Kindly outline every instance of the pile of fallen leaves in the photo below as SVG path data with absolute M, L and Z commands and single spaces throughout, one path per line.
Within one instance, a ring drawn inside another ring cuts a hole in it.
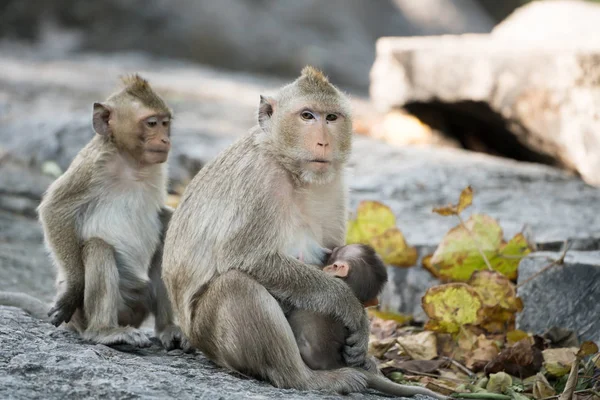
M 591 342 L 579 343 L 575 333 L 557 327 L 538 337 L 515 329 L 515 315 L 523 309 L 522 301 L 517 297 L 516 283 L 519 261 L 535 249 L 521 232 L 505 242 L 502 229 L 496 219 L 484 214 L 473 214 L 465 221 L 461 213 L 472 204 L 473 192 L 469 186 L 460 194 L 459 203 L 433 209 L 439 215 L 456 217 L 458 224 L 447 233 L 434 253 L 422 257 L 420 264 L 443 283 L 430 288 L 422 298 L 422 306 L 429 319 L 423 327 L 413 323 L 411 317 L 376 308 L 369 309 L 372 321 L 371 330 L 370 353 L 375 356 L 383 373 L 396 382 L 421 384 L 435 391 L 458 398 L 495 399 L 600 399 L 600 356 L 597 345 Z M 364 243 L 372 246 L 388 265 L 404 268 L 416 266 L 419 258 L 416 248 L 409 246 L 397 226 L 394 214 L 387 206 L 375 201 L 365 201 L 359 204 L 354 220 L 349 221 L 347 243 Z

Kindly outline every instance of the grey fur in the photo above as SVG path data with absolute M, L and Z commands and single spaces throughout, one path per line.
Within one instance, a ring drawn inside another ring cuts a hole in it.
M 327 256 L 326 251 L 319 257 L 317 248 L 332 248 L 343 244 L 345 236 L 347 190 L 344 181 L 344 166 L 349 154 L 352 133 L 350 114 L 346 98 L 336 89 L 324 97 L 317 86 L 311 95 L 305 76 L 285 87 L 273 98 L 264 98 L 260 123 L 201 170 L 188 186 L 172 219 L 164 246 L 163 277 L 183 331 L 192 343 L 218 364 L 239 372 L 269 381 L 275 386 L 308 389 L 326 389 L 342 392 L 362 391 L 367 383 L 361 369 L 345 368 L 329 371 L 313 371 L 302 360 L 294 337 L 280 305 L 324 313 L 342 322 L 349 332 L 345 342 L 343 355 L 347 366 L 361 366 L 365 364 L 368 336 L 368 319 L 362 306 L 344 282 L 329 276 L 316 267 L 299 261 L 295 250 L 322 260 Z M 316 106 L 315 115 L 320 118 L 330 112 L 340 114 L 339 120 L 332 124 L 311 125 L 310 129 L 324 129 L 315 133 L 329 141 L 326 148 L 303 144 L 302 123 L 295 115 L 288 117 L 303 104 Z M 323 174 L 309 171 L 302 161 L 317 151 L 332 151 L 330 168 Z M 264 105 L 265 100 L 272 102 L 272 116 Z

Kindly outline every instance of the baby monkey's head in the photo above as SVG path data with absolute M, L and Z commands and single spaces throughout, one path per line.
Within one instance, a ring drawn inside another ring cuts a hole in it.
M 345 280 L 358 298 L 363 303 L 369 302 L 377 297 L 381 292 L 388 279 L 386 267 L 382 260 L 377 254 L 372 247 L 362 244 L 352 244 L 335 248 L 332 252 L 323 271 Z

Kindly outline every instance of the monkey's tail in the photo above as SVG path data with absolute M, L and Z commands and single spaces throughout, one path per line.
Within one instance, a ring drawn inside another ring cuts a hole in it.
M 0 291 L 0 305 L 17 307 L 22 309 L 36 318 L 47 321 L 49 318 L 47 314 L 50 308 L 49 305 L 34 297 L 25 293 L 17 292 L 8 292 Z
M 409 385 L 403 385 L 395 383 L 382 376 L 379 376 L 369 372 L 363 371 L 364 375 L 366 376 L 368 387 L 382 392 L 388 394 L 400 397 L 410 397 L 418 394 L 428 396 L 440 400 L 447 400 L 450 398 L 422 387 Z

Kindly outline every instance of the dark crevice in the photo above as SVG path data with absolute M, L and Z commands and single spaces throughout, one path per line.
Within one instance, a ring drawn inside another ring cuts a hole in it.
M 486 103 L 470 101 L 452 103 L 434 102 L 416 102 L 407 104 L 404 108 L 429 126 L 442 134 L 458 141 L 463 148 L 470 150 L 522 161 L 538 163 L 555 166 L 559 166 L 559 162 L 551 156 L 536 151 L 524 145 L 513 132 L 508 129 L 507 121 L 494 111 Z

